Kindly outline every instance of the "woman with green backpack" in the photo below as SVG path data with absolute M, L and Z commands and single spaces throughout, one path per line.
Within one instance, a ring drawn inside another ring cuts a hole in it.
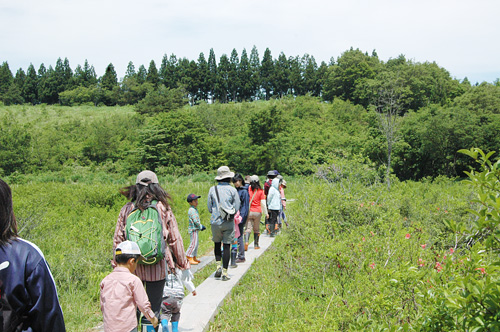
M 158 315 L 161 305 L 163 288 L 165 284 L 167 268 L 173 272 L 177 266 L 182 272 L 184 280 L 192 280 L 192 274 L 190 270 L 190 265 L 185 255 L 183 242 L 176 219 L 168 203 L 170 196 L 160 185 L 157 177 L 154 172 L 146 170 L 139 173 L 135 184 L 121 189 L 120 193 L 130 200 L 120 211 L 115 230 L 113 250 L 120 243 L 126 240 L 134 240 L 133 235 L 137 238 L 151 238 L 150 243 L 139 244 L 142 253 L 146 258 L 146 264 L 138 264 L 135 274 L 140 278 L 144 285 L 151 304 L 152 310 Z M 150 235 L 136 234 L 146 231 L 140 226 L 149 221 L 153 230 Z M 152 248 L 150 253 L 142 252 L 147 247 Z M 155 236 L 160 231 L 160 240 L 154 240 Z M 157 226 L 162 230 L 157 230 Z

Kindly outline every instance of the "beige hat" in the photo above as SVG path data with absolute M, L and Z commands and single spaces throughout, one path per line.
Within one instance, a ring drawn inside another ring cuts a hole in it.
M 286 180 L 283 179 L 281 183 L 282 183 L 282 186 L 286 187 L 287 185 Z
M 257 175 L 254 175 L 250 176 L 250 182 L 259 182 L 259 177 Z
M 228 178 L 233 178 L 234 176 L 234 172 L 231 172 L 228 166 L 220 166 L 217 171 L 217 175 L 215 178 L 217 181 Z
M 151 171 L 147 170 L 146 170 L 139 173 L 136 180 L 136 184 L 140 184 L 146 186 L 150 185 L 148 184 L 151 183 L 155 183 L 155 184 L 159 183 L 158 179 L 155 173 Z

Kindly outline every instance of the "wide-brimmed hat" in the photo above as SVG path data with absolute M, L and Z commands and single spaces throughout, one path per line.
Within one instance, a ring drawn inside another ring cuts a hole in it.
M 217 171 L 217 175 L 215 178 L 217 181 L 228 178 L 233 178 L 235 173 L 230 171 L 229 167 L 227 166 L 220 166 Z
M 151 171 L 147 170 L 146 170 L 139 173 L 136 180 L 136 184 L 140 184 L 146 186 L 150 185 L 148 184 L 151 183 L 158 184 L 159 182 L 157 177 L 155 173 Z

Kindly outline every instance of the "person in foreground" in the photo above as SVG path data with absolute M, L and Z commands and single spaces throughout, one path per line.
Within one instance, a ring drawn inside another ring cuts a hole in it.
M 208 209 L 211 214 L 211 219 L 212 239 L 214 243 L 214 251 L 217 267 L 214 277 L 223 281 L 230 280 L 227 271 L 229 265 L 231 245 L 235 236 L 234 217 L 237 211 L 240 207 L 240 198 L 235 188 L 230 185 L 231 180 L 235 174 L 226 166 L 221 166 L 217 171 L 217 175 L 215 178 L 218 184 L 210 188 L 208 195 L 207 202 Z M 220 215 L 222 210 L 225 216 Z M 220 245 L 223 244 L 223 253 Z
M 17 231 L 17 223 L 14 215 L 11 188 L 0 178 L 0 331 L 6 332 L 17 331 L 41 332 L 45 331 L 62 332 L 66 331 L 62 310 L 60 306 L 54 280 L 41 250 L 35 245 L 19 237 Z
M 155 328 L 158 324 L 158 319 L 153 312 L 145 290 L 140 279 L 133 274 L 137 267 L 138 261 L 143 258 L 138 245 L 134 242 L 130 241 L 124 241 L 117 246 L 115 252 L 115 261 L 117 265 L 111 273 L 103 279 L 100 285 L 100 302 L 104 320 L 104 332 L 137 332 L 138 323 L 136 317 L 136 313 L 137 307 L 141 311 L 148 320 L 152 323 Z

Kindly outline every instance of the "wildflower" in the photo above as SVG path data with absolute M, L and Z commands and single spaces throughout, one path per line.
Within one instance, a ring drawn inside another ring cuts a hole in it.
M 364 205 L 364 203 L 362 203 L 361 202 L 360 207 L 363 207 Z
M 362 237 L 362 241 L 364 242 L 365 241 L 365 237 Z
M 454 252 L 454 248 L 450 248 L 450 253 L 453 254 Z
M 371 263 L 370 266 L 370 268 L 374 269 L 375 267 L 375 263 Z
M 410 239 L 410 235 L 408 232 L 405 236 L 406 239 Z
M 441 272 L 443 268 L 442 269 L 442 265 L 438 262 L 436 262 L 435 267 L 435 269 L 439 272 Z
M 371 205 L 374 206 L 375 204 L 375 202 L 371 202 Z
M 448 213 L 448 211 L 446 210 L 443 212 Z
M 421 246 L 424 250 L 426 248 L 426 244 L 422 244 Z
M 374 234 L 371 230 L 370 232 L 371 236 L 374 236 Z
M 482 273 L 480 274 L 486 274 L 485 269 L 486 268 L 477 268 L 474 270 L 478 270 Z
M 438 212 L 440 209 L 438 206 L 437 208 Z
M 420 268 L 421 267 L 425 266 L 425 261 L 420 258 L 418 259 L 419 263 Z

